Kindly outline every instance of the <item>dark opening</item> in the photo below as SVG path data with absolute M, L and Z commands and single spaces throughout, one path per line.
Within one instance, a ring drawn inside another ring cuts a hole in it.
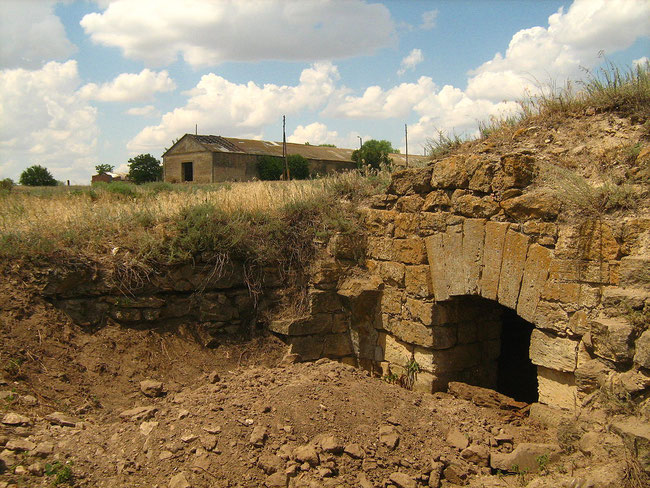
M 182 164 L 182 181 L 187 182 L 193 181 L 193 163 L 191 162 L 185 162 L 183 163 Z
M 538 401 L 538 387 L 536 366 L 533 365 L 529 357 L 529 348 L 531 336 L 534 326 L 517 315 L 513 310 L 503 307 L 500 352 L 498 360 L 497 391 L 520 401 L 531 403 Z

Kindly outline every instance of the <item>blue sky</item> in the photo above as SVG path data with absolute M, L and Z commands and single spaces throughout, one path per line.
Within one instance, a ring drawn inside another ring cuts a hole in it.
M 650 0 L 441 0 L 437 1 L 305 0 L 109 0 L 83 1 L 3 0 L 0 4 L 0 177 L 16 178 L 31 164 L 44 164 L 58 179 L 87 184 L 96 164 L 109 163 L 124 171 L 129 157 L 148 152 L 159 158 L 172 141 L 198 126 L 198 133 L 280 140 L 282 114 L 287 115 L 287 135 L 291 142 L 332 143 L 342 147 L 356 147 L 360 137 L 390 140 L 394 147 L 404 149 L 403 124 L 409 124 L 409 152 L 421 153 L 426 140 L 438 133 L 474 134 L 479 120 L 506 115 L 517 109 L 517 100 L 547 83 L 584 78 L 584 68 L 595 70 L 605 58 L 626 67 L 650 57 Z

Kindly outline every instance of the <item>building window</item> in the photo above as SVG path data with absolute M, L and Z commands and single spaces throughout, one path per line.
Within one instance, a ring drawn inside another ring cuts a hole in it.
M 193 181 L 193 163 L 191 162 L 186 162 L 182 163 L 182 181 L 185 182 L 189 182 Z

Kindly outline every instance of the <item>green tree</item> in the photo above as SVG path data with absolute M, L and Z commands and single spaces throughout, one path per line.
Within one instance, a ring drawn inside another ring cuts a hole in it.
M 99 164 L 94 167 L 98 175 L 99 174 L 104 174 L 113 172 L 114 168 L 114 166 L 113 165 L 105 164 Z
M 279 180 L 283 174 L 284 170 L 284 162 L 282 158 L 273 156 L 264 155 L 259 157 L 257 163 L 257 168 L 260 179 L 265 181 L 272 180 Z
M 129 170 L 128 176 L 130 180 L 137 184 L 156 181 L 161 181 L 163 173 L 163 168 L 159 160 L 158 160 L 149 154 L 142 154 L 128 160 Z
M 28 186 L 56 186 L 57 182 L 49 171 L 45 167 L 38 165 L 33 165 L 22 172 L 19 179 L 20 184 Z
M 303 156 L 296 154 L 287 156 L 287 162 L 289 167 L 290 175 L 291 179 L 308 179 L 310 174 L 309 165 L 309 160 Z
M 382 141 L 372 139 L 364 143 L 360 149 L 353 151 L 352 156 L 352 160 L 356 162 L 359 167 L 368 166 L 377 169 L 382 165 L 390 166 L 392 160 L 387 156 L 392 153 L 398 153 L 399 151 L 394 149 L 389 141 L 385 140 L 380 140 Z

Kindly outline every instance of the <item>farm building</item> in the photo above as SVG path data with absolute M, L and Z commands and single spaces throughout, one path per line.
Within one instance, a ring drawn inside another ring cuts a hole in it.
M 207 183 L 226 181 L 246 181 L 258 177 L 257 164 L 259 156 L 273 156 L 282 157 L 282 142 L 274 142 L 207 135 L 185 134 L 169 149 L 163 155 L 164 181 L 173 183 L 184 182 Z M 311 173 L 321 174 L 357 168 L 351 158 L 353 149 L 315 146 L 305 144 L 287 143 L 287 155 L 298 154 L 309 160 Z M 404 165 L 405 156 L 400 154 L 391 155 L 395 165 Z M 408 156 L 415 158 L 419 156 Z

